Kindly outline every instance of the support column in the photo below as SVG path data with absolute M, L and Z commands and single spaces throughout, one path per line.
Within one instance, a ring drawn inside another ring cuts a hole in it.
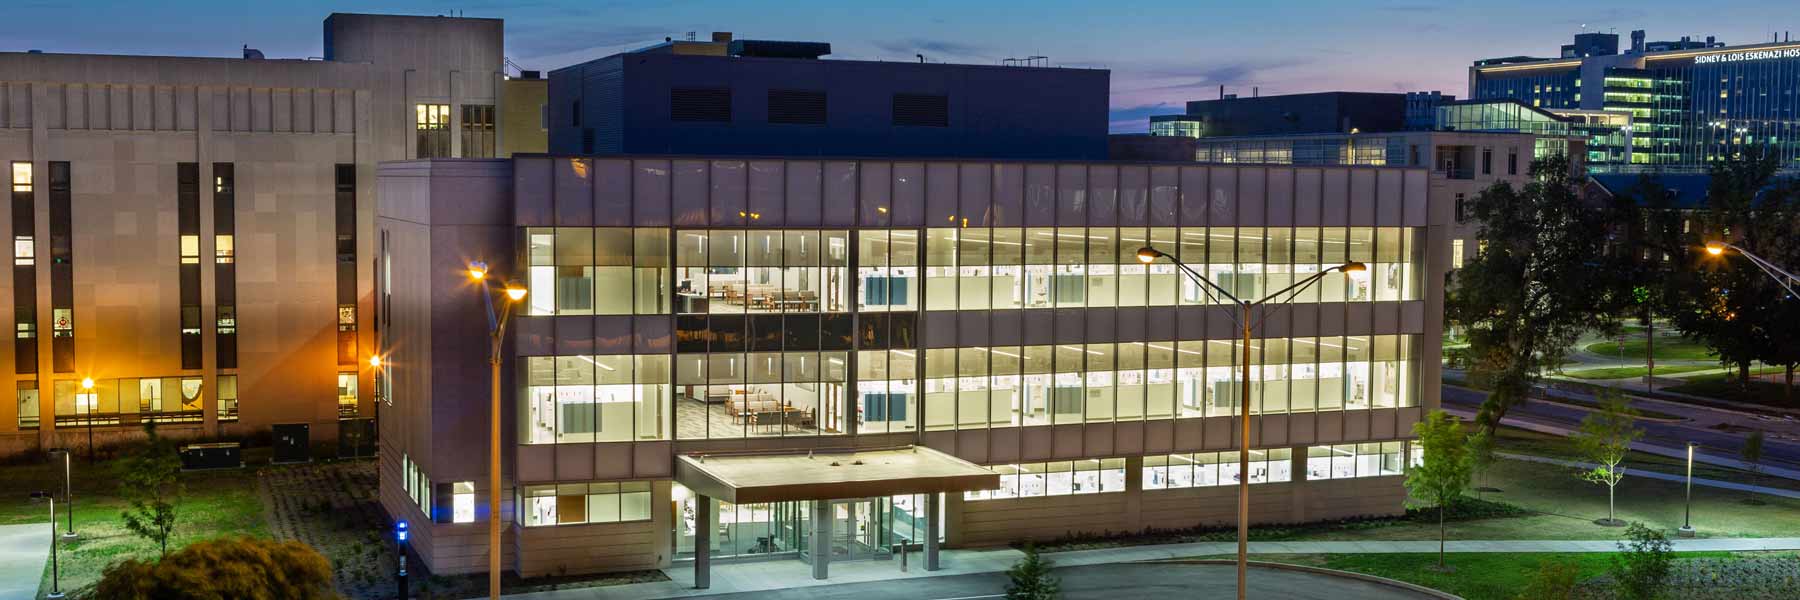
M 697 495 L 695 508 L 696 530 L 694 547 L 695 589 L 706 589 L 710 588 L 710 553 L 714 528 L 713 515 L 714 499 L 704 495 Z
M 925 562 L 926 571 L 936 571 L 940 569 L 939 558 L 939 545 L 940 531 L 942 527 L 940 513 L 942 506 L 941 493 L 927 493 L 926 498 L 926 504 L 925 508 L 927 525 L 926 537 L 924 542 Z
M 828 578 L 832 547 L 831 539 L 833 514 L 831 500 L 818 500 L 813 503 L 813 512 L 812 519 L 814 527 L 812 552 L 813 556 L 812 566 L 814 580 L 824 580 Z

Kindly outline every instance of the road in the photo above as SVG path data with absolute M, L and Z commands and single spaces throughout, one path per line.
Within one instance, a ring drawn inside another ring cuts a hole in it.
M 1704 407 L 1663 402 L 1654 402 L 1653 410 L 1690 417 L 1689 421 L 1676 423 L 1642 420 L 1637 424 L 1646 432 L 1640 443 L 1678 449 L 1691 441 L 1701 443 L 1700 452 L 1726 458 L 1737 458 L 1743 446 L 1745 434 L 1711 428 L 1729 425 L 1732 430 L 1756 421 L 1752 417 L 1712 410 Z M 1529 401 L 1508 411 L 1506 420 L 1534 423 L 1570 429 L 1576 428 L 1589 411 L 1545 402 Z M 1764 444 L 1764 463 L 1776 467 L 1800 470 L 1800 445 L 1784 434 L 1770 435 Z M 1443 388 L 1442 400 L 1446 408 L 1457 408 L 1472 412 L 1478 409 L 1487 393 L 1446 384 Z M 1557 395 L 1593 400 L 1593 395 L 1557 389 Z M 1781 422 L 1761 425 L 1785 432 L 1792 424 Z
M 1062 598 L 1070 600 L 1116 600 L 1130 598 L 1226 598 L 1235 595 L 1235 569 L 1232 565 L 1152 564 L 1097 565 L 1055 569 L 1054 574 L 1061 579 Z M 1007 578 L 1004 573 L 978 574 L 914 579 L 903 582 L 877 582 L 803 587 L 720 595 L 707 598 L 753 600 L 986 600 L 1003 598 Z M 1300 600 L 1358 600 L 1432 598 L 1430 596 L 1380 584 L 1311 573 L 1255 567 L 1249 574 L 1249 597 L 1261 599 Z

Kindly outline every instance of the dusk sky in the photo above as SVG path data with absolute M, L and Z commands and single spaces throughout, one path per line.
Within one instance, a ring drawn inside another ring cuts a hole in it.
M 166 2 L 12 0 L 8 18 L 0 22 L 0 50 L 235 57 L 244 43 L 274 58 L 321 56 L 321 21 L 333 11 L 431 15 L 459 9 L 464 16 L 505 18 L 508 57 L 526 68 L 547 70 L 697 32 L 703 40 L 713 31 L 733 31 L 739 38 L 823 41 L 833 44 L 832 59 L 909 60 L 922 53 L 931 61 L 994 64 L 1007 57 L 1048 56 L 1052 65 L 1111 69 L 1111 125 L 1114 132 L 1143 131 L 1146 115 L 1179 113 L 1185 100 L 1215 98 L 1219 84 L 1247 97 L 1255 85 L 1265 94 L 1334 90 L 1387 91 L 1437 90 L 1464 97 L 1468 64 L 1478 58 L 1515 55 L 1551 56 L 1585 25 L 1591 30 L 1647 29 L 1650 40 L 1712 35 L 1732 44 L 1765 42 L 1784 28 L 1800 33 L 1800 4 L 1780 2 L 1639 0 L 1610 9 L 1602 2 L 1515 0 L 1507 2 L 1397 1 L 1134 2 L 804 1 L 775 3 L 742 1 L 565 2 L 548 0 L 441 2 L 305 2 L 216 1 Z

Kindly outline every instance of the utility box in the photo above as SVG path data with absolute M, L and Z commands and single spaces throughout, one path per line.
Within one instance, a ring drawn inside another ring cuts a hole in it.
M 204 443 L 183 445 L 180 449 L 180 457 L 183 469 L 187 471 L 217 469 L 241 468 L 243 464 L 240 444 L 235 442 L 222 442 L 218 443 Z
M 302 463 L 311 461 L 310 447 L 310 424 L 276 424 L 272 426 L 273 442 L 273 451 L 272 462 L 277 464 L 288 463 Z

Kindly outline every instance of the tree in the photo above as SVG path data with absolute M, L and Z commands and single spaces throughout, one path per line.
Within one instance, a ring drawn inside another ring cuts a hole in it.
M 1493 430 L 1478 427 L 1475 432 L 1468 436 L 1468 456 L 1472 473 L 1481 477 L 1483 484 L 1475 489 L 1479 498 L 1482 491 L 1498 491 L 1486 486 L 1487 473 L 1496 460 L 1495 434 Z
M 1570 346 L 1587 331 L 1612 332 L 1617 326 L 1612 317 L 1622 295 L 1616 289 L 1630 281 L 1607 251 L 1609 212 L 1583 203 L 1566 159 L 1556 156 L 1533 162 L 1533 181 L 1519 190 L 1504 182 L 1484 190 L 1474 199 L 1474 215 L 1482 224 L 1477 236 L 1481 250 L 1461 268 L 1447 276 L 1445 314 L 1449 323 L 1467 332 L 1472 360 L 1470 376 L 1491 390 L 1476 419 L 1481 428 L 1496 428 L 1509 409 L 1525 400 L 1545 369 L 1560 365 Z
M 1423 450 L 1423 457 L 1407 471 L 1404 484 L 1408 492 L 1407 505 L 1414 508 L 1436 508 L 1439 514 L 1440 536 L 1440 550 L 1437 568 L 1445 571 L 1445 514 L 1448 506 L 1456 502 L 1470 483 L 1472 463 L 1469 457 L 1468 437 L 1464 432 L 1460 422 L 1441 410 L 1434 410 L 1423 420 L 1413 425 L 1413 432 Z
M 1662 585 L 1671 571 L 1672 555 L 1672 545 L 1661 532 L 1633 521 L 1625 534 L 1630 543 L 1623 541 L 1617 543 L 1620 552 L 1613 556 L 1609 571 L 1615 584 L 1618 597 L 1630 600 L 1649 600 L 1657 597 L 1661 591 Z
M 1020 561 L 1007 570 L 1009 582 L 1005 589 L 1005 599 L 1010 600 L 1052 600 L 1060 596 L 1060 581 L 1050 573 L 1054 565 L 1050 560 L 1042 558 L 1034 546 L 1028 543 L 1024 549 L 1024 555 Z
M 1639 414 L 1628 402 L 1624 395 L 1614 390 L 1605 390 L 1599 395 L 1600 407 L 1583 418 L 1574 440 L 1581 455 L 1597 464 L 1594 469 L 1580 472 L 1581 479 L 1607 486 L 1609 499 L 1608 516 L 1601 524 L 1612 526 L 1623 524 L 1615 516 L 1615 490 L 1626 474 L 1625 468 L 1621 466 L 1630 449 L 1630 445 L 1643 435 L 1643 431 L 1635 426 L 1635 421 Z
M 146 600 L 279 599 L 318 600 L 339 598 L 332 587 L 332 573 L 329 561 L 309 546 L 299 542 L 244 537 L 215 539 L 193 543 L 154 562 L 131 559 L 108 566 L 95 588 L 94 597 L 116 600 Z
M 176 524 L 176 503 L 182 491 L 180 480 L 181 463 L 174 442 L 157 434 L 154 423 L 145 423 L 146 438 L 116 463 L 116 477 L 119 482 L 121 494 L 129 503 L 122 515 L 125 527 L 133 533 L 158 545 L 161 555 L 168 555 L 168 543 Z
M 1759 483 L 1762 466 L 1760 462 L 1763 456 L 1764 434 L 1760 429 L 1751 432 L 1745 440 L 1740 456 L 1752 478 L 1752 486 Z M 1761 504 L 1753 492 L 1744 501 L 1750 504 Z
M 1740 385 L 1748 386 L 1753 362 L 1784 366 L 1788 379 L 1787 394 L 1792 402 L 1792 373 L 1800 361 L 1800 339 L 1791 334 L 1791 324 L 1800 319 L 1800 299 L 1792 298 L 1772 277 L 1733 252 L 1715 256 L 1696 251 L 1704 241 L 1726 241 L 1777 264 L 1790 266 L 1800 262 L 1800 181 L 1776 177 L 1783 165 L 1775 153 L 1764 149 L 1746 151 L 1712 165 L 1708 193 L 1702 208 L 1691 216 L 1696 223 L 1685 239 L 1684 268 L 1670 280 L 1675 289 L 1665 310 L 1670 319 L 1689 338 L 1706 344 L 1725 364 L 1737 367 Z

